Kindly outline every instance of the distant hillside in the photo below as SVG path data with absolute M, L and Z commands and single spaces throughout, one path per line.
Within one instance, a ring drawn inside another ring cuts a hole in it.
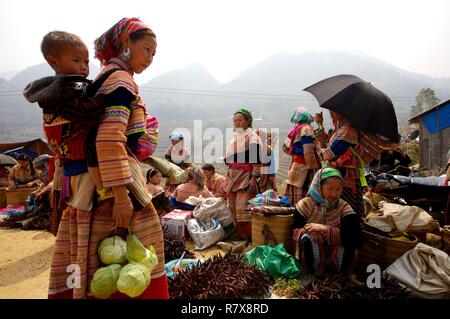
M 437 95 L 450 96 L 450 78 L 437 79 L 406 71 L 384 62 L 371 57 L 361 55 L 342 52 L 329 51 L 324 53 L 308 52 L 297 54 L 290 54 L 282 53 L 275 55 L 243 72 L 239 77 L 224 86 L 224 90 L 231 91 L 238 90 L 252 92 L 269 92 L 279 94 L 298 94 L 304 98 L 303 104 L 310 107 L 318 104 L 311 96 L 302 89 L 322 79 L 339 74 L 354 74 L 371 83 L 391 97 L 395 106 L 400 122 L 405 121 L 409 114 L 410 106 L 415 102 L 414 98 L 421 88 L 428 87 L 434 89 Z
M 140 86 L 144 87 L 148 86 L 153 87 L 167 88 L 184 89 L 211 90 L 216 90 L 220 85 L 218 81 L 207 71 L 205 67 L 199 64 L 191 64 L 179 69 L 156 77 L 146 83 L 145 83 Z
M 10 79 L 20 71 L 14 70 L 7 70 L 5 71 L 0 71 L 0 78 L 2 78 L 6 80 L 9 80 Z
M 10 92 L 11 91 L 15 90 L 14 86 L 9 83 L 8 81 L 3 78 L 0 78 L 0 89 L 1 93 L 0 94 L 5 94 Z

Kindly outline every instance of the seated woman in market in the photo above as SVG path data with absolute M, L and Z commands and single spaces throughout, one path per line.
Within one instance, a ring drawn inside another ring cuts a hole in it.
M 18 163 L 12 168 L 10 173 L 8 177 L 8 185 L 10 190 L 14 190 L 18 187 L 31 187 L 35 185 L 35 181 L 39 178 L 39 172 L 33 167 L 31 159 L 25 154 L 20 154 L 17 159 Z
M 187 169 L 188 172 L 189 180 L 185 183 L 179 185 L 175 190 L 172 195 L 170 199 L 170 203 L 171 207 L 176 208 L 187 210 L 192 210 L 196 207 L 185 202 L 191 196 L 197 197 L 201 196 L 206 197 L 213 197 L 206 187 L 204 181 L 204 176 L 202 168 L 198 166 L 194 166 Z
M 150 193 L 152 197 L 152 202 L 159 216 L 163 216 L 170 211 L 169 197 L 164 190 L 160 185 L 162 176 L 160 172 L 156 168 L 151 167 L 147 172 L 146 176 L 147 178 L 147 189 Z
M 362 245 L 362 233 L 359 218 L 349 204 L 340 198 L 342 193 L 342 175 L 337 169 L 326 167 L 321 169 L 315 174 L 307 196 L 297 203 L 292 226 L 293 238 L 299 245 L 299 255 L 306 272 L 318 276 L 337 271 L 347 277 L 353 283 L 360 284 L 352 274 L 353 263 L 356 255 L 356 250 Z
M 160 186 L 162 176 L 160 172 L 154 168 L 150 168 L 147 172 L 146 176 L 147 178 L 147 188 L 150 193 L 152 197 L 156 197 L 162 193 L 164 193 L 164 189 Z

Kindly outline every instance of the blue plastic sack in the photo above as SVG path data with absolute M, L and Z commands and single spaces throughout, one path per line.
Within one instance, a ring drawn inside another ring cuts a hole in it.
M 180 259 L 175 259 L 165 264 L 165 266 L 166 276 L 169 278 L 173 278 L 176 276 L 177 272 L 174 272 L 173 269 L 179 260 Z M 196 265 L 198 264 L 196 263 L 201 263 L 201 261 L 197 259 L 183 259 L 180 264 L 183 268 L 190 268 Z

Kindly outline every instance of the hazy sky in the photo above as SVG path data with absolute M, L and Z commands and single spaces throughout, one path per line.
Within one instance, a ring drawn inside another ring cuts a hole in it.
M 224 83 L 237 76 L 240 72 L 278 52 L 292 53 L 312 50 L 316 51 L 331 50 L 360 51 L 408 70 L 433 76 L 450 76 L 450 1 L 446 0 L 333 0 L 295 1 L 273 0 L 211 0 L 207 1 L 186 0 L 182 1 L 160 0 L 120 0 L 67 1 L 41 0 L 0 0 L 0 71 L 19 70 L 28 66 L 44 62 L 40 52 L 40 42 L 44 34 L 53 30 L 63 30 L 78 34 L 87 44 L 92 56 L 94 39 L 123 17 L 137 16 L 150 25 L 157 35 L 158 49 L 152 66 L 138 78 L 139 83 L 165 72 L 174 70 L 192 62 L 203 64 L 215 78 Z

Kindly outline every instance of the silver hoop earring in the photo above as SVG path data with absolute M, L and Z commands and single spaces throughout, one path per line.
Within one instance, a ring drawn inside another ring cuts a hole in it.
M 130 48 L 127 48 L 123 50 L 120 54 L 121 57 L 123 61 L 126 61 L 130 59 L 131 57 L 131 52 Z

